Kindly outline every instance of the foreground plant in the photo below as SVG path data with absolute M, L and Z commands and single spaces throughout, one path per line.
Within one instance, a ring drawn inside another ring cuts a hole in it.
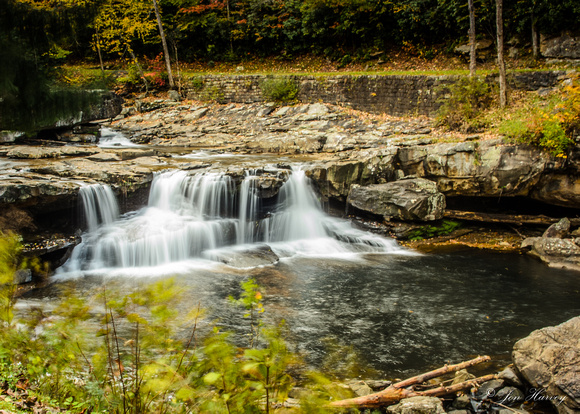
M 178 310 L 182 292 L 173 280 L 168 279 L 140 287 L 133 292 L 123 293 L 117 288 L 103 286 L 96 296 L 82 297 L 71 288 L 62 292 L 63 300 L 51 311 L 35 309 L 20 326 L 5 324 L 0 343 L 0 369 L 5 379 L 5 387 L 16 389 L 18 383 L 26 383 L 44 402 L 71 412 L 116 413 L 272 413 L 283 404 L 295 382 L 287 370 L 296 363 L 296 357 L 289 350 L 283 335 L 283 325 L 269 327 L 259 316 L 264 311 L 261 289 L 252 278 L 242 283 L 240 299 L 233 301 L 244 308 L 244 316 L 251 319 L 250 348 L 238 347 L 239 338 L 233 333 L 214 328 L 200 341 L 199 325 L 204 313 L 199 305 L 192 308 L 185 318 Z M 304 399 L 304 407 L 293 412 L 322 412 L 308 403 L 318 394 L 328 401 L 328 388 L 313 386 Z M 7 306 L 11 316 L 14 299 Z

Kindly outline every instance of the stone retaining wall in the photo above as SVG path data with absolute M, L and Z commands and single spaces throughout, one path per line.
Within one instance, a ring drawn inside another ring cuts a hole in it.
M 445 93 L 444 85 L 449 85 L 457 80 L 460 76 L 392 75 L 332 75 L 328 76 L 286 76 L 285 78 L 294 82 L 298 89 L 297 99 L 304 103 L 321 102 L 351 107 L 355 109 L 375 113 L 385 113 L 391 115 L 434 115 L 441 105 L 440 99 Z M 262 86 L 265 80 L 275 78 L 271 75 L 207 75 L 194 78 L 187 92 L 188 99 L 211 101 L 222 103 L 251 103 L 264 101 Z M 530 90 L 553 87 L 564 73 L 560 71 L 542 72 L 522 72 L 508 75 L 508 82 L 512 88 Z M 489 76 L 485 79 L 489 82 L 497 82 L 496 76 Z

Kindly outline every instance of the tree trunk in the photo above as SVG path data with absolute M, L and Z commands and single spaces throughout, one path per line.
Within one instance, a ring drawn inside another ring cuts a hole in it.
M 561 218 L 550 217 L 543 215 L 535 215 L 503 214 L 477 212 L 453 210 L 445 210 L 444 217 L 449 219 L 491 223 L 502 223 L 522 225 L 526 224 L 537 225 L 544 225 L 548 226 L 561 220 Z M 573 225 L 580 226 L 580 218 L 571 218 L 570 221 Z
M 539 35 L 537 25 L 537 19 L 532 9 L 531 16 L 531 23 L 532 49 L 532 53 L 534 58 L 537 59 L 539 56 Z
M 160 35 L 162 42 L 163 51 L 165 58 L 166 67 L 168 75 L 169 85 L 172 90 L 175 86 L 171 68 L 170 56 L 169 53 L 167 43 L 162 24 L 161 17 L 158 5 L 157 0 L 153 0 L 154 7 Z
M 468 0 L 469 14 L 470 23 L 469 34 L 470 56 L 469 71 L 470 69 L 470 77 L 475 77 L 476 73 L 476 40 L 475 25 L 475 21 L 474 0 Z
M 104 66 L 102 58 L 101 50 L 100 45 L 100 39 L 97 28 L 96 30 L 95 28 L 96 44 L 96 45 L 99 61 L 100 63 L 101 73 L 104 78 L 105 71 L 104 73 Z
M 507 91 L 506 76 L 504 56 L 504 47 L 503 24 L 503 0 L 496 0 L 496 16 L 497 38 L 497 60 L 499 71 L 499 83 L 500 105 L 501 109 L 507 107 Z

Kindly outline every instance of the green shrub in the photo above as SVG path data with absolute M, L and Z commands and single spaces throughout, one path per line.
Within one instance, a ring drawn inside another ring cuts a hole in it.
M 440 100 L 443 103 L 438 112 L 438 123 L 452 130 L 459 130 L 463 132 L 471 132 L 484 126 L 482 121 L 478 118 L 484 110 L 491 106 L 493 99 L 491 88 L 486 82 L 478 78 L 464 77 L 455 83 L 445 88 L 448 92 L 447 97 Z
M 276 78 L 269 78 L 264 80 L 261 84 L 262 95 L 266 101 L 283 102 L 290 102 L 295 100 L 299 91 L 297 84 L 293 79 L 284 77 L 278 77 Z
M 554 93 L 546 98 L 536 98 L 529 101 L 520 109 L 501 122 L 498 131 L 508 139 L 515 142 L 539 147 L 554 156 L 566 158 L 568 150 L 574 145 L 574 139 L 580 132 L 580 83 L 577 77 L 572 83 L 564 88 L 558 93 Z

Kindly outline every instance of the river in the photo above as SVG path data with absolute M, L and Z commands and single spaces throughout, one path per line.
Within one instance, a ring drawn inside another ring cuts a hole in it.
M 366 377 L 404 377 L 450 362 L 458 362 L 480 354 L 490 354 L 497 366 L 508 365 L 513 344 L 535 329 L 560 323 L 580 313 L 580 278 L 576 272 L 548 268 L 537 261 L 522 255 L 463 249 L 424 254 L 398 246 L 395 241 L 356 229 L 347 221 L 332 217 L 324 212 L 303 171 L 298 165 L 291 170 L 283 169 L 278 174 L 286 180 L 274 205 L 261 205 L 255 184 L 258 177 L 256 170 L 249 170 L 238 189 L 226 174 L 171 171 L 156 174 L 147 204 L 142 209 L 120 215 L 114 195 L 107 186 L 93 185 L 81 189 L 86 225 L 82 243 L 76 247 L 72 257 L 52 278 L 48 286 L 28 293 L 19 305 L 49 304 L 59 293 L 59 287 L 71 285 L 79 291 L 89 292 L 103 284 L 120 285 L 129 292 L 149 281 L 172 276 L 183 289 L 187 306 L 194 307 L 199 303 L 209 310 L 210 320 L 240 333 L 248 324 L 228 303 L 227 296 L 239 293 L 239 282 L 253 276 L 264 289 L 265 319 L 273 323 L 286 320 L 289 342 L 312 364 L 320 367 L 329 356 L 329 343 L 344 347 L 341 352 L 353 353 Z

